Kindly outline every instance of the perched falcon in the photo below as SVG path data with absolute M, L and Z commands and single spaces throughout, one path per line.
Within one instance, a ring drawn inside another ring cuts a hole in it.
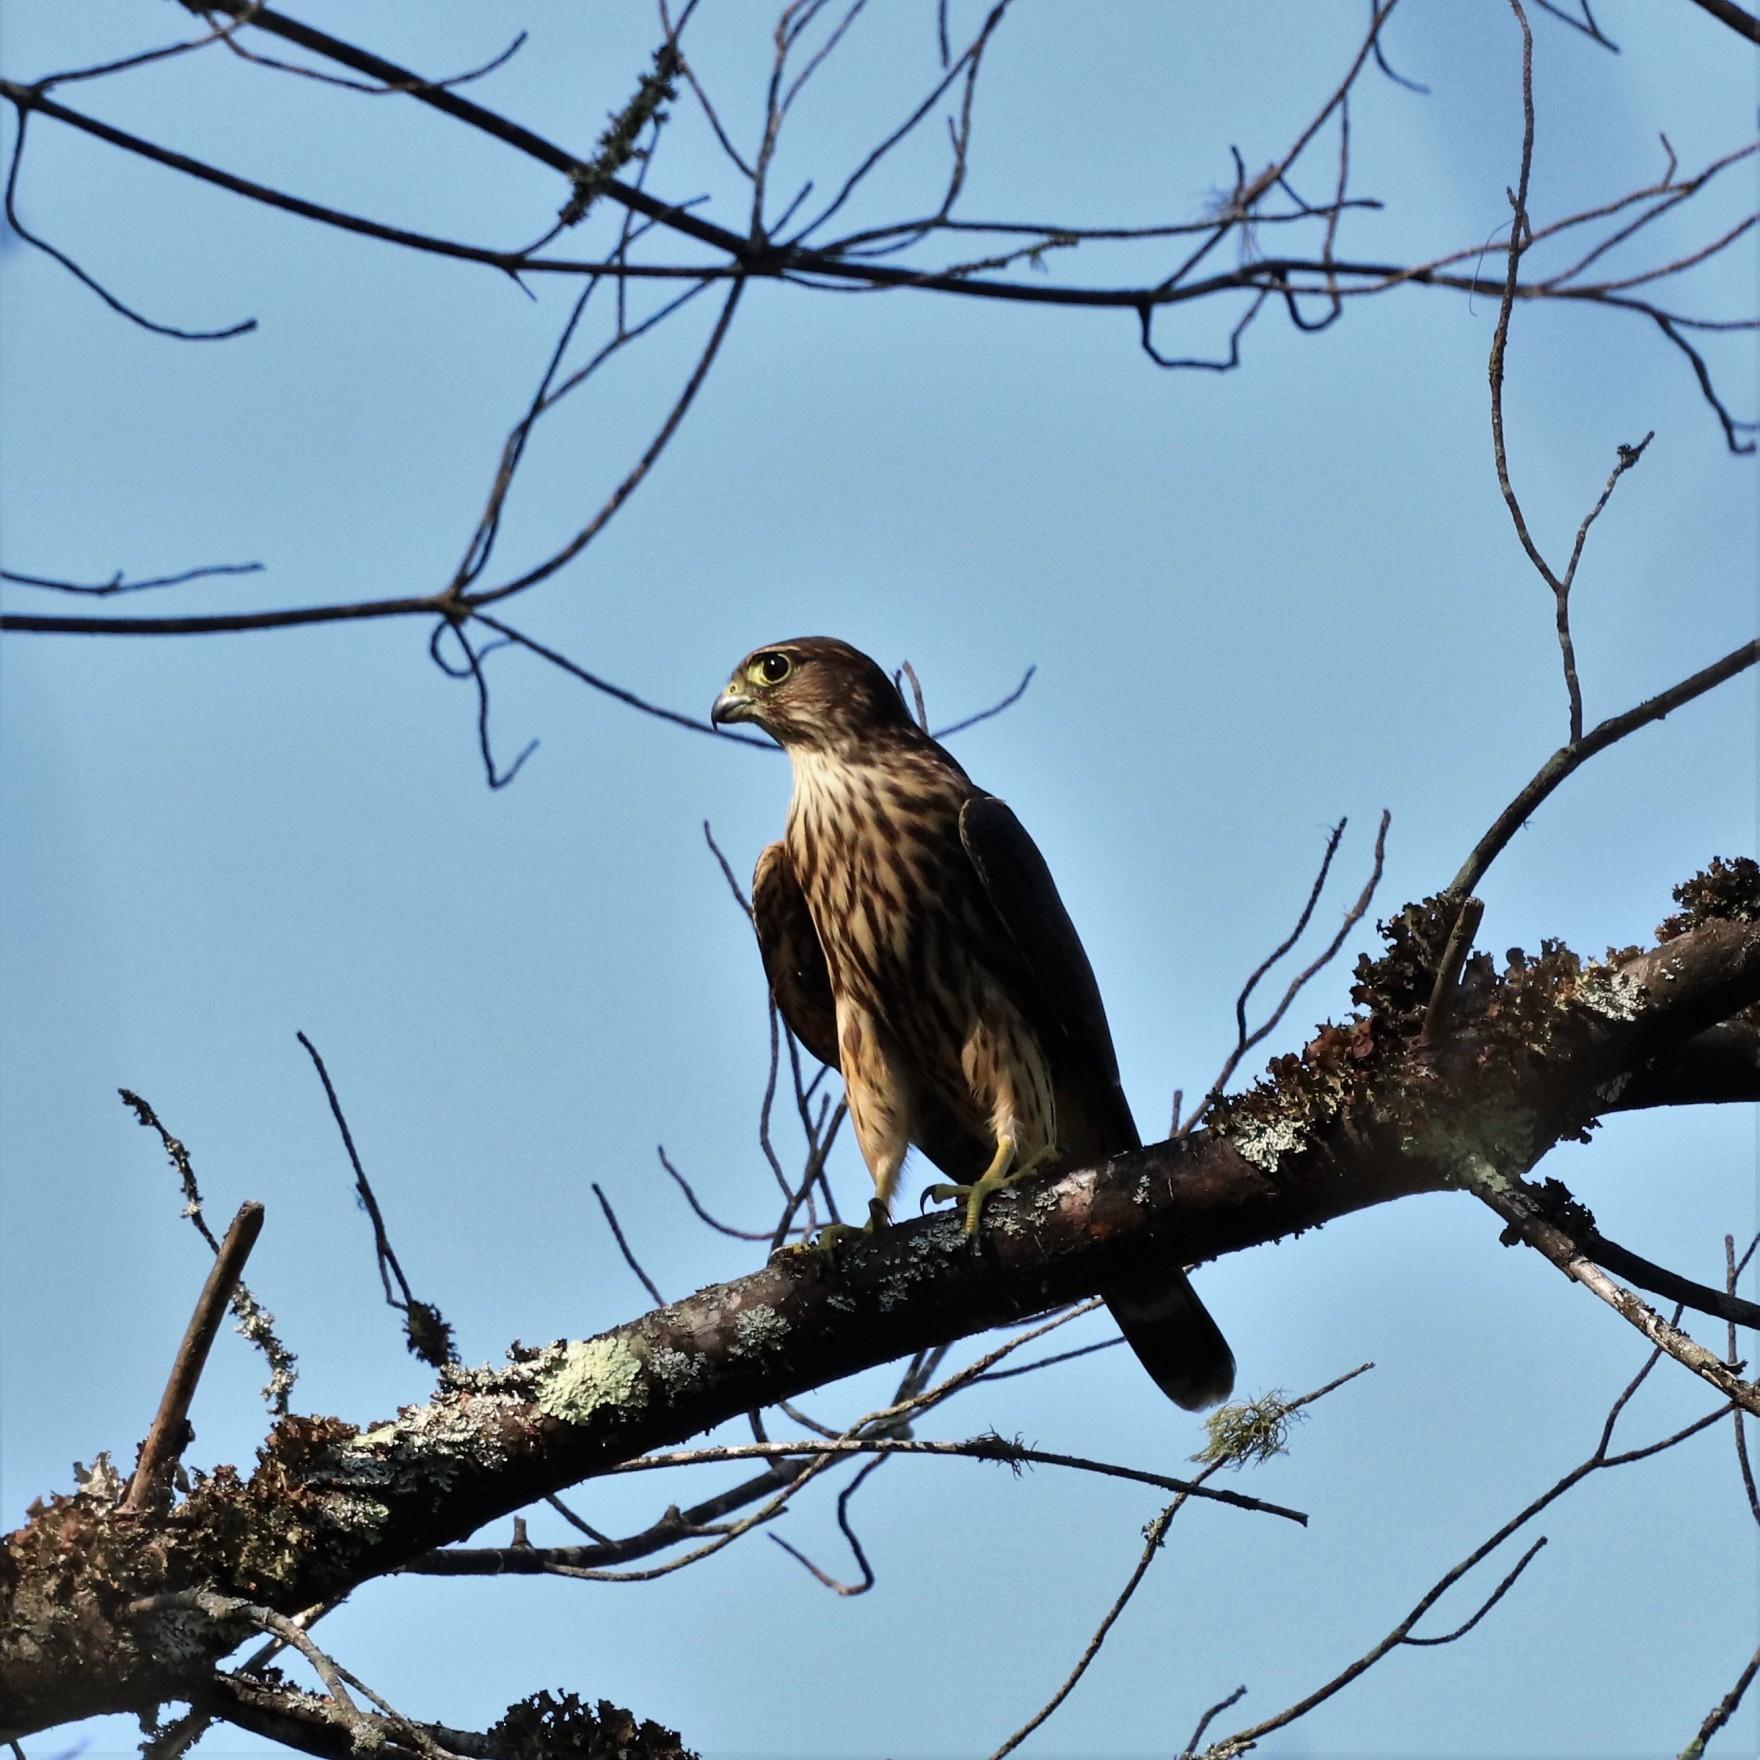
M 970 1233 L 986 1196 L 1025 1172 L 1091 1165 L 1140 1144 L 1121 1086 L 1111 1036 L 1093 972 L 1040 853 L 1005 802 L 979 791 L 953 757 L 916 725 L 882 668 L 837 639 L 812 636 L 760 648 L 743 660 L 711 710 L 714 723 L 753 722 L 789 752 L 794 782 L 784 838 L 761 853 L 753 881 L 753 916 L 774 999 L 796 1037 L 817 1059 L 842 1071 L 855 1135 L 876 1187 L 869 1228 L 885 1220 L 901 1166 L 913 1143 L 959 1186 L 934 1191 L 965 1198 Z M 1228 1344 L 1182 1273 L 1173 1269 L 1108 1288 L 1105 1296 L 1126 1338 L 1164 1393 L 1190 1410 L 1227 1398 L 1235 1367 Z

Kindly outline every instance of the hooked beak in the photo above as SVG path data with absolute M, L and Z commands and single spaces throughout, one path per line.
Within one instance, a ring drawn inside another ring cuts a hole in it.
M 716 699 L 710 713 L 711 725 L 719 726 L 751 719 L 754 705 L 738 681 L 729 682 Z

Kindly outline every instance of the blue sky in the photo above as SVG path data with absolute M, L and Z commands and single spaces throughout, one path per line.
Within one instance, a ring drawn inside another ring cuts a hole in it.
M 599 1219 L 597 1180 L 667 1296 L 750 1269 L 757 1251 L 695 1225 L 655 1163 L 659 1142 L 719 1209 L 754 1227 L 771 1217 L 754 1126 L 767 1049 L 758 957 L 701 837 L 707 819 L 741 875 L 782 822 L 786 764 L 639 716 L 519 654 L 490 658 L 497 752 L 542 742 L 511 788 L 484 787 L 471 693 L 428 664 L 424 625 L 387 622 L 192 640 L 9 637 L 4 650 L 1 1070 L 0 1520 L 143 1433 L 205 1264 L 156 1145 L 114 1098 L 136 1088 L 191 1147 L 217 1227 L 246 1196 L 268 1206 L 249 1279 L 302 1359 L 295 1406 L 368 1424 L 429 1387 L 379 1300 L 368 1233 L 298 1029 L 325 1053 L 412 1282 L 455 1323 L 466 1360 L 618 1323 L 648 1305 Z M 1130 315 L 757 285 L 657 471 L 577 564 L 514 604 L 520 627 L 629 689 L 697 714 L 754 643 L 821 630 L 917 668 L 937 722 L 989 704 L 1038 666 L 1023 701 L 955 742 L 958 758 L 1034 830 L 1091 951 L 1145 1135 L 1221 1064 L 1240 982 L 1294 918 L 1332 821 L 1350 820 L 1322 930 L 1361 885 L 1377 813 L 1394 816 L 1381 906 L 1433 892 L 1566 730 L 1549 595 L 1521 554 L 1492 476 L 1484 371 L 1496 300 L 1418 289 L 1361 302 L 1318 337 L 1265 313 L 1237 374 L 1162 374 L 1141 355 Z M 131 302 L 167 322 L 260 325 L 229 343 L 146 336 L 17 239 L 6 239 L 0 494 L 7 568 L 80 580 L 258 559 L 266 571 L 125 608 L 202 610 L 430 592 L 450 575 L 571 292 L 391 249 L 237 201 L 38 120 L 20 178 L 20 215 Z M 1442 1570 L 1585 1455 L 1642 1354 L 1633 1333 L 1456 1197 L 1389 1206 L 1199 1274 L 1252 1392 L 1306 1390 L 1373 1358 L 1244 1489 L 1311 1512 L 1306 1531 L 1212 1507 L 1188 1510 L 1085 1681 L 1029 1754 L 1165 1754 L 1239 1681 L 1251 1689 L 1212 1737 L 1300 1697 L 1380 1637 Z M 712 1756 L 987 1754 L 1065 1675 L 1137 1557 L 1153 1491 L 1070 1476 L 908 1460 L 879 1472 L 854 1505 L 878 1586 L 834 1599 L 761 1534 L 654 1586 L 398 1579 L 368 1586 L 320 1628 L 331 1650 L 408 1712 L 469 1726 L 544 1685 L 628 1704 Z M 1399 1653 L 1262 1753 L 1458 1756 L 1677 1752 L 1753 1648 L 1756 1541 L 1724 1428 L 1579 1488 L 1541 1525 L 1551 1542 L 1511 1595 L 1459 1645 Z M 1040 4 L 1011 13 L 986 69 L 965 212 L 1102 225 L 1185 219 L 1286 147 L 1349 63 L 1364 7 Z M 1754 633 L 1757 523 L 1752 462 L 1732 460 L 1682 361 L 1642 319 L 1522 308 L 1509 347 L 1510 462 L 1539 542 L 1559 559 L 1624 441 L 1657 437 L 1592 534 L 1574 600 L 1589 721 L 1647 697 Z M 58 94 L 78 109 L 314 199 L 450 236 L 508 245 L 541 233 L 565 195 L 552 173 L 411 105 L 278 77 L 213 50 Z M 1696 867 L 1756 847 L 1756 698 L 1746 679 L 1596 760 L 1540 811 L 1490 875 L 1482 947 L 1642 942 Z M 1355 186 L 1387 207 L 1346 219 L 1343 251 L 1398 261 L 1500 238 L 1517 165 L 1519 35 L 1504 5 L 1407 0 L 1386 49 L 1427 98 L 1371 77 L 1351 107 Z M 1537 218 L 1606 200 L 1659 174 L 1662 130 L 1687 168 L 1740 145 L 1754 125 L 1753 61 L 1697 8 L 1605 0 L 1618 57 L 1536 17 Z M 1615 1238 L 1707 1282 L 1759 1211 L 1753 1116 L 1705 1109 L 1618 1120 L 1549 1160 Z M 498 573 L 539 561 L 598 505 L 659 422 L 710 322 L 711 294 L 542 426 L 511 502 Z M 1112 1352 L 965 1395 L 937 1434 L 985 1430 L 1177 1473 L 1202 1434 Z M 798 104 L 775 184 L 830 187 L 931 76 L 933 7 L 876 8 Z M 531 8 L 529 45 L 473 95 L 583 150 L 656 46 L 650 10 Z M 9 7 L 6 70 L 22 79 L 168 41 L 189 23 L 176 7 Z M 452 3 L 299 13 L 436 74 L 502 48 L 511 15 Z M 742 143 L 759 122 L 771 18 L 743 0 L 707 0 L 687 44 Z M 226 1333 L 197 1396 L 192 1463 L 248 1462 L 263 1430 L 258 1360 Z M 741 188 L 682 99 L 653 186 L 741 226 Z M 729 1482 L 708 1469 L 687 1480 L 584 1487 L 577 1507 L 615 1532 Z M 852 225 L 932 206 L 946 162 L 936 134 L 855 207 Z M 1708 1389 L 1663 1364 L 1621 1434 L 1646 1442 L 1710 1407 Z M 1754 257 L 1739 247 L 1690 276 L 1677 303 L 1713 315 L 1753 311 Z M 1656 229 L 1682 252 L 1754 208 L 1751 167 Z M 1092 247 L 1051 257 L 1048 280 L 1152 279 L 1169 259 Z M 827 1496 L 797 1506 L 780 1531 L 835 1572 L 848 1569 Z M 1349 1009 L 1343 962 L 1299 1001 L 1268 1054 Z M 1164 346 L 1214 353 L 1237 312 L 1193 307 L 1158 331 Z M 1753 414 L 1752 337 L 1710 350 L 1738 414 Z M 806 1402 L 828 1422 L 869 1409 L 888 1384 L 875 1374 Z M 1514 1552 L 1444 1602 L 1433 1631 L 1470 1614 Z M 845 1144 L 834 1175 L 855 1210 L 867 1176 Z M 129 1752 L 130 1725 L 83 1731 L 92 1754 Z M 605 249 L 616 219 L 597 215 L 569 248 Z M 1297 182 L 1318 200 L 1333 146 Z M 1752 1752 L 1753 1706 L 1723 1741 Z

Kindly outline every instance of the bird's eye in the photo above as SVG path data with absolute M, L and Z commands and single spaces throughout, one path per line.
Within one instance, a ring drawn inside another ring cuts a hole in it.
M 754 678 L 768 685 L 778 684 L 793 671 L 793 663 L 787 655 L 776 651 L 771 651 L 758 656 L 754 661 L 751 669 Z

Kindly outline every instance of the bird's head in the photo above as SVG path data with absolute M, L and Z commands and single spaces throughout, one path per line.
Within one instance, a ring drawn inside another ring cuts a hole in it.
M 828 750 L 901 730 L 914 733 L 915 728 L 893 682 L 873 660 L 847 644 L 828 637 L 804 637 L 759 647 L 741 661 L 711 710 L 711 721 L 717 725 L 750 721 L 786 747 Z

